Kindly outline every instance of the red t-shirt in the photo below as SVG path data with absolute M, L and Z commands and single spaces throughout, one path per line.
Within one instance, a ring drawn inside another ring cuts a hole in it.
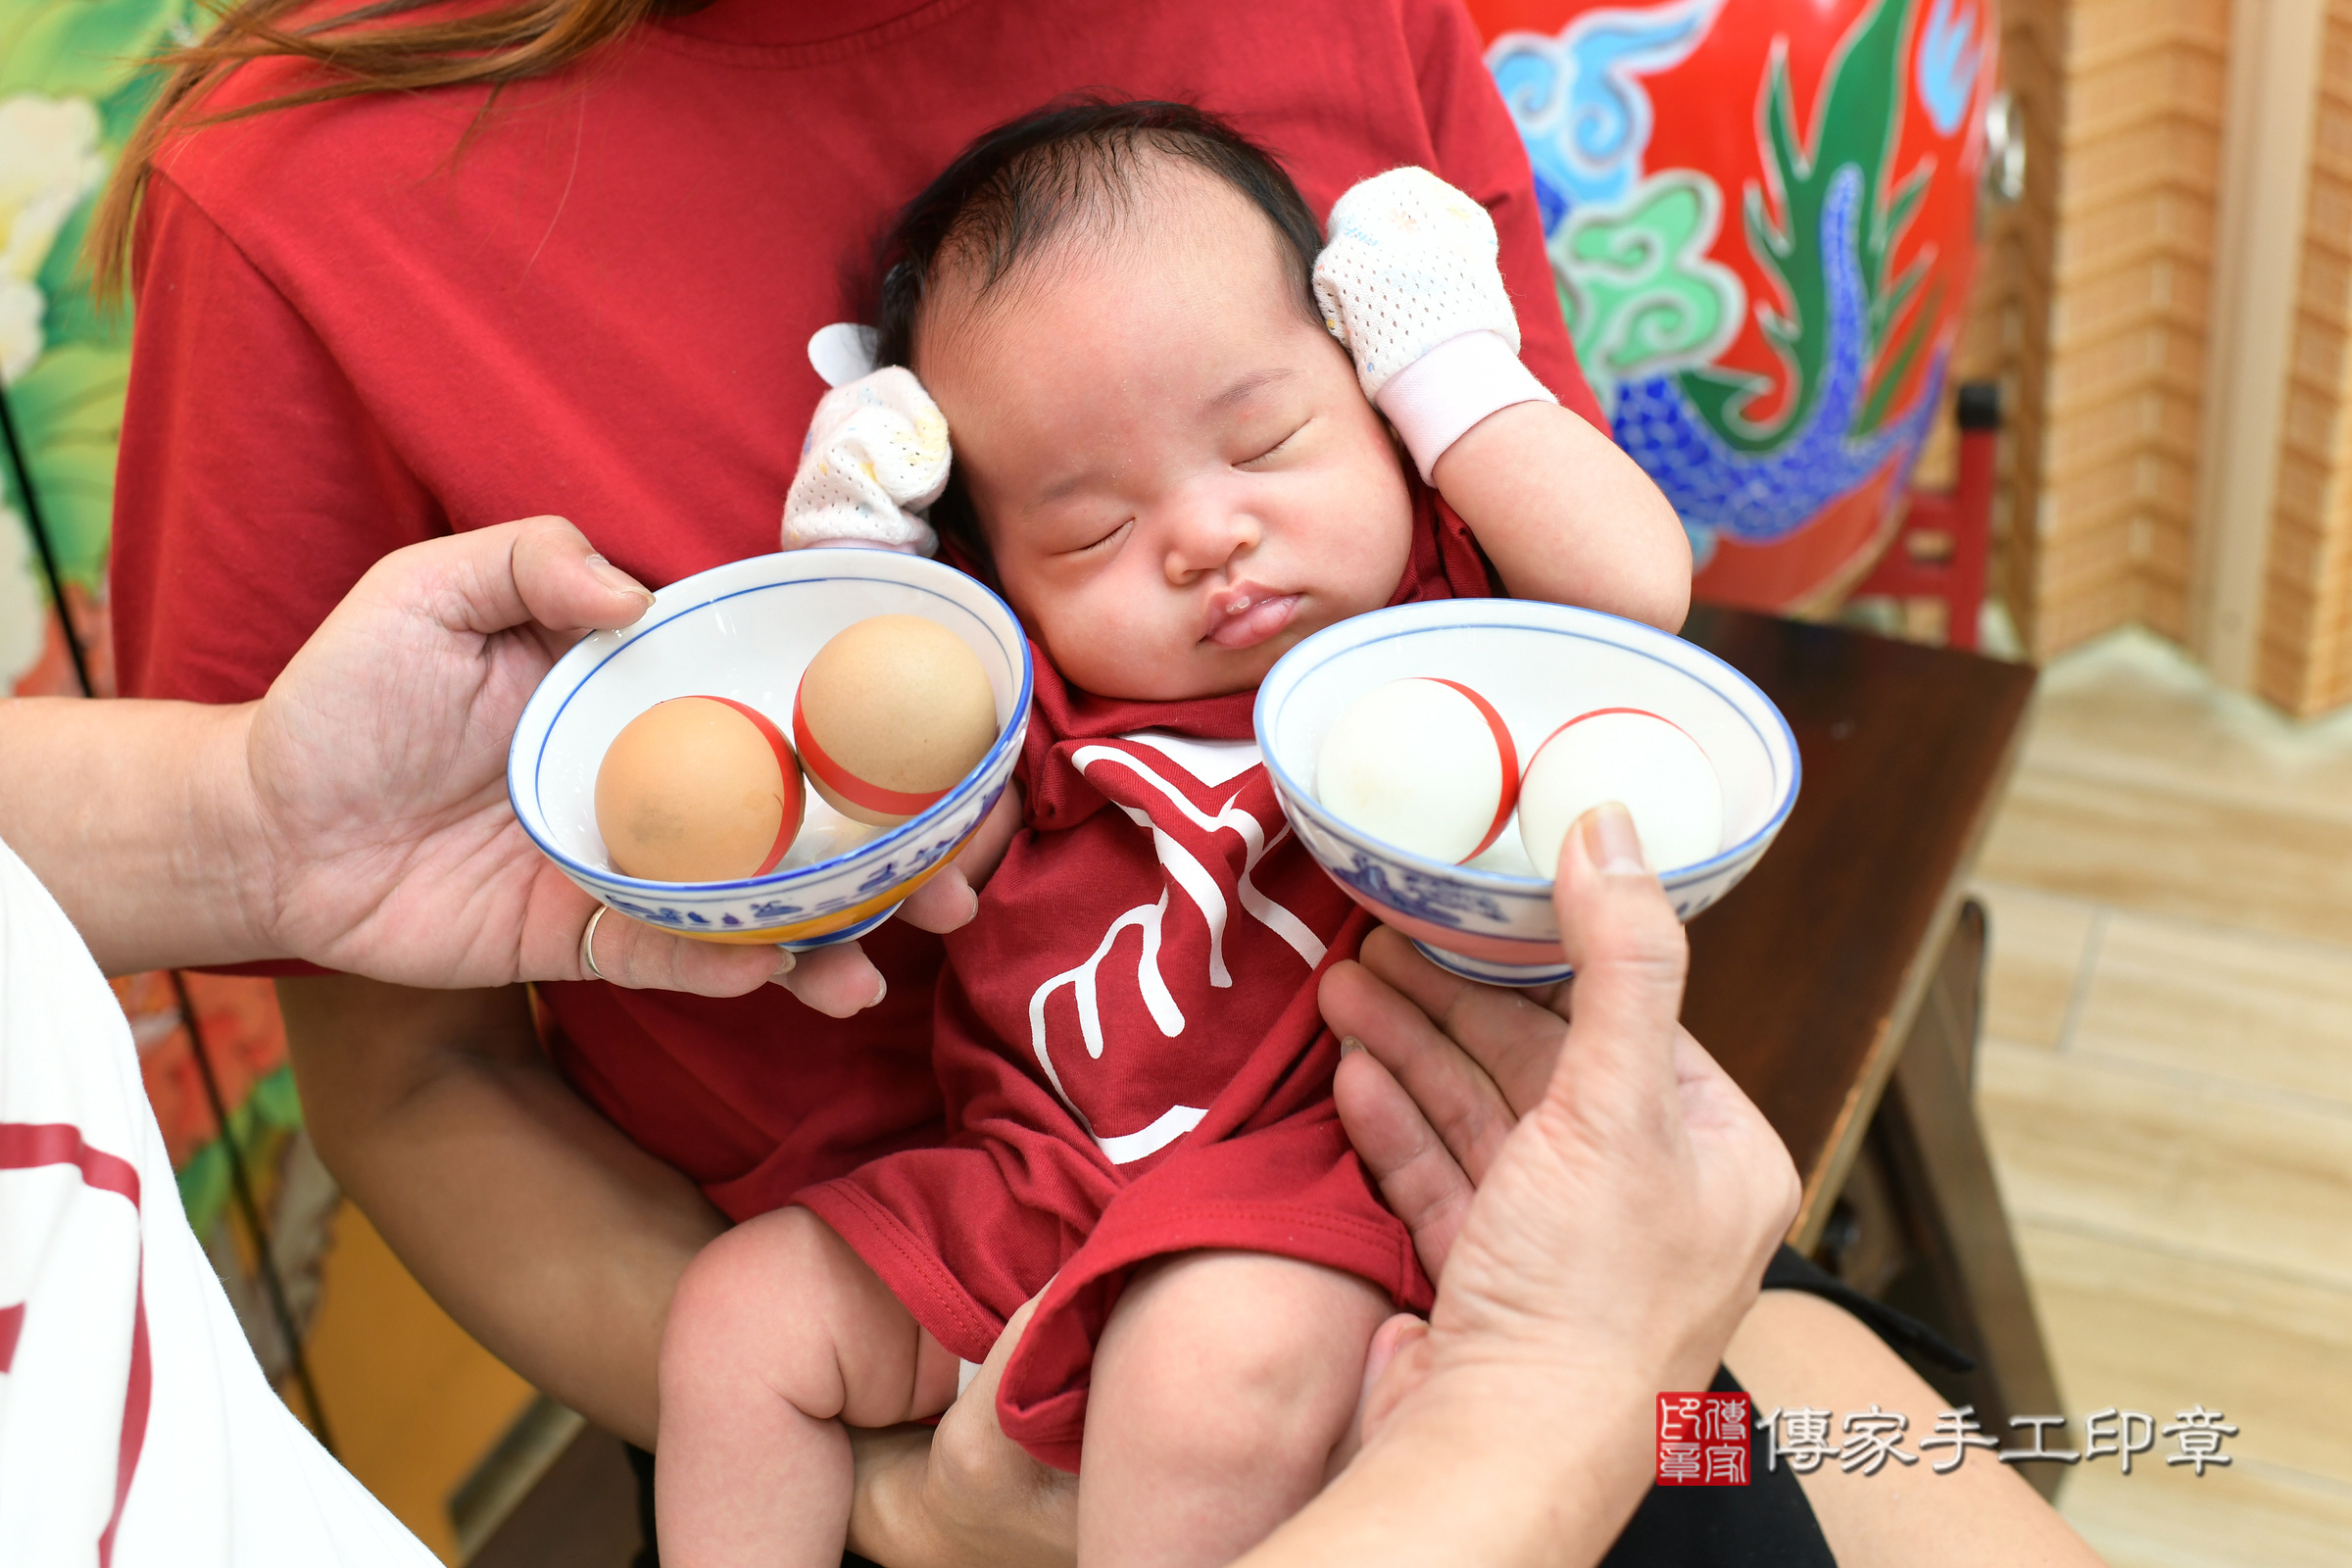
M 134 695 L 220 702 L 255 698 L 373 560 L 431 535 L 553 511 L 573 519 L 612 561 L 653 586 L 776 546 L 781 505 L 820 384 L 805 349 L 817 327 L 862 316 L 871 247 L 891 213 L 982 129 L 1086 87 L 1200 102 L 1275 150 L 1318 212 L 1360 177 L 1402 164 L 1429 166 L 1493 211 L 1532 369 L 1597 424 L 1556 308 L 1524 154 L 1455 0 L 1195 0 L 1111 6 L 1057 0 L 723 1 L 653 25 L 562 75 L 512 87 L 478 125 L 485 88 L 365 97 L 207 127 L 166 149 L 135 237 L 136 341 L 117 490 L 113 608 L 122 689 Z M 928 1062 L 937 940 L 892 925 L 865 943 L 891 984 L 886 1004 L 846 1024 L 820 1017 L 778 990 L 718 1002 L 580 983 L 545 987 L 560 1067 L 614 1122 L 740 1218 L 881 1153 L 936 1140 L 941 1104 Z M 232 78 L 221 104 L 283 88 L 296 68 L 272 61 Z

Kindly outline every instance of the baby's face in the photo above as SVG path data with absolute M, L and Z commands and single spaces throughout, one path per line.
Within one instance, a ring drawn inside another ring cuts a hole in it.
M 1203 175 L 1170 172 L 1130 220 L 1134 234 L 1058 246 L 1028 262 L 971 316 L 952 293 L 928 318 L 915 368 L 947 416 L 958 470 L 980 515 L 1006 597 L 1065 678 L 1099 695 L 1165 701 L 1250 689 L 1289 648 L 1318 629 L 1386 604 L 1401 577 L 1410 548 L 1411 500 L 1382 419 L 1361 393 L 1346 350 L 1302 312 L 1270 224 L 1244 198 Z

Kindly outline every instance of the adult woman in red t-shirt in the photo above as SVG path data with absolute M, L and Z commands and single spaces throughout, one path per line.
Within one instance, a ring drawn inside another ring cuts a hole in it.
M 543 513 L 569 515 L 618 567 L 655 586 L 774 546 L 779 511 L 820 384 L 805 349 L 818 327 L 866 318 L 864 249 L 891 211 L 978 131 L 1074 88 L 1200 101 L 1278 152 L 1319 211 L 1359 178 L 1400 164 L 1431 168 L 1493 211 L 1532 370 L 1598 424 L 1556 310 L 1523 152 L 1452 0 L 1204 0 L 1097 8 L 1074 0 L 463 0 L 370 7 L 368 22 L 340 28 L 305 0 L 248 0 L 181 68 L 128 152 L 99 238 L 103 257 L 128 236 L 138 318 L 118 486 L 113 609 L 124 693 L 226 703 L 255 698 L 371 563 L 407 542 Z M 728 1000 L 572 983 L 501 990 L 422 991 L 316 971 L 281 981 L 290 1043 L 313 1135 L 335 1174 L 434 1296 L 485 1345 L 548 1393 L 642 1444 L 655 1433 L 655 1357 L 670 1289 L 689 1257 L 731 1219 L 769 1209 L 797 1189 L 938 1134 L 927 1027 L 937 940 L 897 922 L 847 955 Z M 957 1405 L 940 1430 L 867 1442 L 853 1540 L 894 1560 L 1051 1560 L 1067 1550 L 1067 1495 L 997 1439 L 986 1396 Z M 933 897 L 932 924 L 968 912 L 952 885 Z

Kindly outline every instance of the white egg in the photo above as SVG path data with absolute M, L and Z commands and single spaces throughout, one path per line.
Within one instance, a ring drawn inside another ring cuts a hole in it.
M 1440 861 L 1458 864 L 1486 851 L 1509 820 L 1518 784 L 1517 757 L 1507 729 L 1487 701 L 1460 683 L 1436 678 L 1407 678 L 1368 691 L 1344 710 L 1327 734 L 1317 760 L 1315 798 L 1345 821 L 1388 845 Z
M 1724 810 L 1721 782 L 1705 752 L 1679 726 L 1647 710 L 1611 708 L 1581 715 L 1554 731 L 1536 751 L 1521 784 L 1518 807 L 1520 833 L 1531 858 L 1547 879 L 1555 872 L 1566 832 L 1589 808 L 1608 801 L 1623 803 L 1633 819 L 1650 865 L 1663 872 L 1708 859 L 1722 849 Z

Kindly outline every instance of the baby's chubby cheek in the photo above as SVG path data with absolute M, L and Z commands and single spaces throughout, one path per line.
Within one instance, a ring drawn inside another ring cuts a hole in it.
M 1152 701 L 1179 700 L 1241 688 L 1249 680 L 1203 655 L 1201 612 L 1181 595 L 1152 592 L 1114 579 L 1076 595 L 1049 592 L 1015 608 L 1058 672 L 1077 686 L 1101 696 Z
M 1386 438 L 1386 426 L 1373 414 L 1371 438 L 1358 463 L 1350 466 L 1347 491 L 1322 512 L 1329 521 L 1312 543 L 1333 574 L 1334 598 L 1344 601 L 1335 619 L 1386 606 L 1403 578 L 1412 551 L 1413 502 L 1408 478 Z

